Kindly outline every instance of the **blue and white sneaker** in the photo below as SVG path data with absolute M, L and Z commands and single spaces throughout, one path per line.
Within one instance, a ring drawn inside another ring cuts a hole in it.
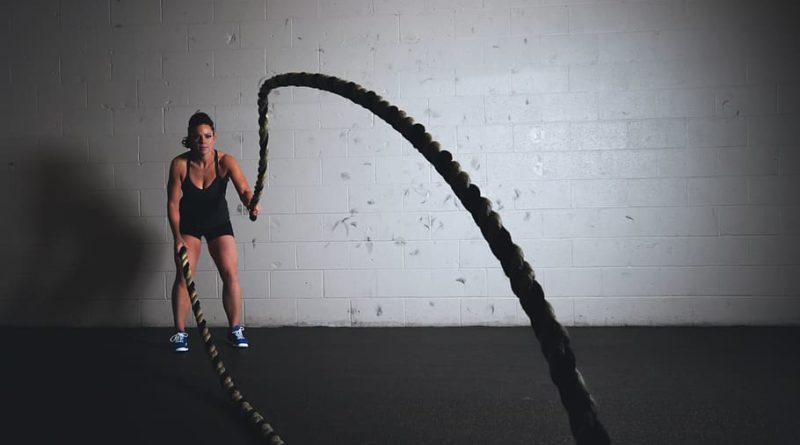
M 179 331 L 170 338 L 170 342 L 173 344 L 173 348 L 175 352 L 184 352 L 188 351 L 188 333 Z
M 244 334 L 244 327 L 236 325 L 232 327 L 230 332 L 227 337 L 228 341 L 232 346 L 240 348 L 248 348 L 249 346 L 248 342 Z

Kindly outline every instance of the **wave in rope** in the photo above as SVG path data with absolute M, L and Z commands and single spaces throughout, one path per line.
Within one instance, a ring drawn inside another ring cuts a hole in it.
M 549 368 L 551 378 L 558 390 L 562 404 L 566 409 L 572 434 L 578 445 L 610 445 L 609 434 L 598 419 L 596 406 L 577 367 L 567 331 L 556 319 L 551 305 L 546 301 L 542 287 L 536 280 L 533 269 L 524 258 L 522 249 L 514 243 L 488 199 L 481 196 L 479 188 L 470 181 L 469 175 L 460 169 L 460 164 L 427 133 L 424 126 L 376 94 L 353 82 L 317 73 L 287 73 L 269 78 L 262 83 L 258 95 L 259 155 L 258 174 L 249 208 L 251 211 L 258 204 L 264 185 L 268 162 L 268 94 L 274 89 L 288 86 L 313 88 L 337 94 L 369 110 L 393 127 L 423 155 L 450 186 L 455 194 L 470 213 L 510 281 L 512 289 L 529 319 Z M 259 434 L 272 445 L 284 443 L 271 426 L 243 397 L 225 368 L 208 331 L 196 294 L 184 247 L 180 254 L 194 312 L 210 358 L 224 388 Z M 251 220 L 255 221 L 258 216 L 251 214 Z

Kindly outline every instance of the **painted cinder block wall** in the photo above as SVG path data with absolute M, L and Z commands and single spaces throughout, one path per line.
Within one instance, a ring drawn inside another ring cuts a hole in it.
M 260 80 L 288 71 L 319 72 L 344 77 L 374 90 L 424 124 L 481 187 L 532 264 L 561 322 L 567 325 L 797 324 L 800 320 L 800 197 L 800 45 L 797 7 L 788 2 L 680 0 L 640 1 L 390 0 L 8 0 L 0 5 L 0 148 L 3 202 L 0 305 L 3 324 L 170 326 L 169 291 L 174 274 L 171 236 L 165 219 L 167 162 L 178 153 L 188 117 L 199 108 L 216 118 L 219 148 L 239 158 L 252 185 L 255 179 L 257 153 L 256 96 Z M 271 162 L 262 218 L 251 224 L 243 214 L 233 193 L 228 196 L 239 248 L 239 264 L 247 325 L 415 326 L 424 325 L 528 325 L 500 269 L 467 213 L 423 158 L 380 119 L 334 95 L 288 87 L 271 95 Z M 221 283 L 205 250 L 196 276 L 206 315 L 217 325 L 225 323 L 220 301 Z

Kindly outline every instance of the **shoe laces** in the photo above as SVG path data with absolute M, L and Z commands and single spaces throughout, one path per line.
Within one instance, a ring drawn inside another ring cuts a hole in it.
M 188 338 L 188 334 L 184 332 L 179 332 L 175 334 L 170 338 L 170 342 L 174 342 L 172 343 L 183 341 L 187 336 Z
M 231 331 L 232 335 L 238 340 L 244 340 L 245 338 L 243 334 L 244 328 L 242 327 L 237 327 Z

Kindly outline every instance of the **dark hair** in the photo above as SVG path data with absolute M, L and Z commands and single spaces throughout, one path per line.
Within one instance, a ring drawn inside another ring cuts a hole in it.
M 212 119 L 205 113 L 200 111 L 196 111 L 190 118 L 188 123 L 187 136 L 182 139 L 182 145 L 187 148 L 191 148 L 193 141 L 193 133 L 197 126 L 202 125 L 207 125 L 211 127 L 212 131 L 215 131 L 214 123 Z

